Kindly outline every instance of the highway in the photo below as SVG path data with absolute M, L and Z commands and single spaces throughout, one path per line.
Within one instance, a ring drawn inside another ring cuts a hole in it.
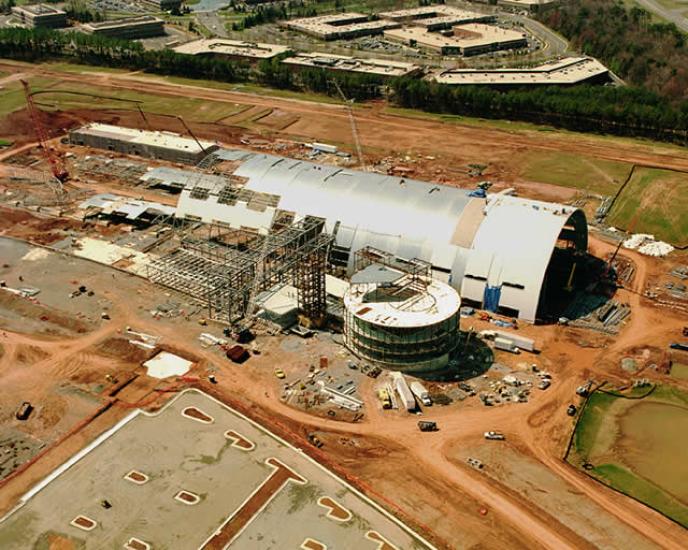
M 639 5 L 669 22 L 673 23 L 681 30 L 688 33 L 688 19 L 681 14 L 679 10 L 672 10 L 668 9 L 655 0 L 635 0 Z

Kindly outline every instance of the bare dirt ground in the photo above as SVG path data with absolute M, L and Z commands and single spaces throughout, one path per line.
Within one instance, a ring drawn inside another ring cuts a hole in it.
M 648 142 L 605 138 L 582 134 L 518 129 L 514 130 L 390 114 L 384 102 L 374 102 L 355 109 L 358 130 L 368 165 L 391 154 L 414 176 L 449 184 L 472 185 L 477 181 L 468 175 L 468 164 L 477 163 L 489 166 L 482 178 L 496 180 L 495 189 L 512 186 L 535 198 L 558 200 L 571 196 L 575 192 L 539 182 L 526 181 L 521 176 L 525 153 L 535 151 L 553 152 L 564 151 L 586 158 L 597 158 L 651 166 L 688 170 L 688 158 L 679 149 Z M 259 137 L 270 140 L 279 137 L 297 140 L 336 143 L 353 152 L 351 128 L 344 106 L 256 95 L 245 93 L 171 83 L 161 78 L 138 74 L 94 73 L 76 74 L 52 70 L 49 65 L 29 65 L 0 60 L 0 69 L 23 72 L 28 75 L 55 78 L 64 89 L 82 83 L 106 89 L 136 89 L 144 93 L 174 97 L 184 96 L 247 106 L 243 110 L 224 120 L 211 123 L 195 123 L 191 112 L 187 121 L 199 136 L 232 144 L 248 136 Z M 55 136 L 68 128 L 89 121 L 117 123 L 128 126 L 146 128 L 146 124 L 138 112 L 122 110 L 81 110 L 51 112 L 46 121 Z M 22 109 L 0 121 L 0 133 L 15 142 L 16 148 L 32 138 L 33 132 L 27 113 Z M 155 129 L 180 131 L 179 122 L 172 117 L 149 114 L 148 118 Z
M 629 350 L 651 345 L 665 349 L 686 323 L 685 314 L 659 306 L 642 295 L 647 283 L 666 271 L 670 262 L 648 258 L 628 250 L 638 269 L 631 288 L 620 290 L 617 297 L 633 306 L 631 319 L 616 339 L 578 329 L 555 326 L 523 327 L 522 332 L 537 339 L 544 352 L 533 360 L 554 375 L 554 385 L 525 404 L 487 408 L 474 401 L 430 410 L 441 431 L 432 435 L 418 432 L 415 417 L 378 410 L 371 382 L 360 388 L 368 405 L 364 420 L 354 424 L 316 417 L 280 402 L 280 385 L 271 372 L 277 362 L 287 371 L 317 359 L 308 353 L 286 354 L 274 338 L 259 337 L 263 353 L 242 366 L 232 365 L 215 351 L 199 348 L 196 338 L 204 328 L 180 318 L 155 320 L 147 313 L 151 306 L 166 300 L 165 293 L 141 280 L 100 268 L 86 280 L 108 303 L 111 321 L 99 321 L 96 307 L 64 300 L 75 277 L 83 278 L 85 262 L 76 260 L 55 278 L 55 291 L 49 291 L 45 277 L 32 282 L 46 289 L 38 297 L 61 333 L 42 331 L 25 304 L 10 300 L 0 302 L 0 323 L 5 330 L 0 341 L 0 373 L 3 383 L 0 402 L 13 403 L 0 414 L 0 427 L 17 427 L 13 414 L 18 398 L 42 404 L 32 429 L 49 443 L 64 438 L 22 473 L 0 484 L 0 511 L 8 510 L 27 489 L 136 405 L 159 406 L 167 394 L 154 390 L 166 386 L 141 374 L 140 358 L 121 346 L 119 330 L 128 325 L 159 335 L 181 353 L 199 359 L 190 375 L 200 377 L 196 384 L 300 446 L 446 548 L 490 547 L 625 548 L 631 539 L 637 548 L 685 548 L 688 544 L 685 531 L 653 511 L 593 481 L 561 460 L 573 425 L 564 408 L 575 399 L 574 388 L 589 378 L 622 383 L 628 379 L 617 363 Z M 515 182 L 520 153 L 535 148 L 576 152 L 586 156 L 688 169 L 688 158 L 677 151 L 648 144 L 574 135 L 490 129 L 387 115 L 379 104 L 357 110 L 357 120 L 365 149 L 371 157 L 391 155 L 417 159 L 414 176 L 460 183 L 472 181 L 461 167 L 476 161 L 491 165 L 487 173 L 507 186 Z M 132 87 L 162 95 L 192 94 L 201 98 L 253 105 L 251 117 L 273 108 L 264 118 L 270 132 L 258 135 L 259 129 L 215 124 L 192 124 L 198 135 L 234 144 L 247 135 L 351 143 L 350 127 L 343 107 L 185 86 L 123 75 L 68 75 L 37 66 L 22 70 L 75 83 L 88 77 L 90 85 L 117 88 Z M 521 492 L 515 480 L 493 477 L 471 469 L 455 451 L 481 444 L 483 431 L 495 429 L 506 432 L 510 446 L 534 465 L 532 484 L 546 484 L 536 472 L 543 467 L 558 488 L 597 505 L 609 532 L 601 540 L 599 526 L 585 527 L 585 516 L 568 507 L 566 519 L 538 500 L 537 491 Z M 47 116 L 54 136 L 71 125 L 94 120 L 144 127 L 139 115 L 124 111 L 80 111 Z M 41 218 L 19 213 L 0 218 L 0 231 L 37 242 L 57 229 Z M 24 110 L 0 121 L 0 130 L 30 149 L 32 132 Z M 527 195 L 561 200 L 570 190 L 526 182 Z M 591 237 L 590 251 L 599 257 L 614 250 L 612 245 Z M 12 260 L 1 276 L 13 283 L 25 264 Z M 106 373 L 131 382 L 115 394 L 104 381 Z M 149 116 L 156 128 L 178 130 L 166 117 Z M 314 430 L 325 444 L 322 449 L 313 449 L 304 437 Z M 212 386 L 206 379 L 207 372 L 215 372 L 219 383 Z M 670 382 L 662 373 L 643 373 L 650 378 Z M 68 324 L 75 319 L 84 324 L 82 332 Z M 290 122 L 282 131 L 270 119 Z M 103 181 L 97 190 L 113 190 Z M 488 327 L 473 319 L 476 330 Z
M 519 453 L 542 466 L 570 491 L 596 503 L 614 529 L 608 533 L 608 547 L 623 548 L 625 540 L 637 540 L 637 548 L 679 548 L 686 542 L 685 532 L 659 515 L 599 485 L 560 460 L 572 425 L 564 410 L 578 384 L 589 377 L 621 380 L 622 372 L 610 372 L 599 367 L 599 358 L 611 354 L 621 356 L 628 347 L 646 343 L 648 333 L 658 345 L 671 338 L 685 319 L 647 304 L 645 299 L 629 291 L 628 299 L 637 300 L 631 323 L 616 341 L 611 340 L 606 348 L 579 348 L 571 343 L 586 332 L 563 327 L 526 327 L 523 333 L 536 335 L 546 353 L 536 360 L 554 375 L 555 384 L 525 404 L 487 409 L 477 402 L 433 409 L 431 416 L 442 428 L 437 434 L 418 433 L 413 416 L 389 414 L 376 408 L 371 384 L 362 389 L 369 404 L 364 421 L 353 424 L 318 418 L 283 404 L 278 398 L 280 388 L 271 371 L 278 357 L 286 370 L 315 358 L 284 354 L 275 338 L 261 337 L 258 342 L 264 352 L 241 367 L 232 366 L 215 352 L 199 348 L 194 338 L 204 329 L 181 319 L 153 320 L 146 310 L 164 294 L 133 277 L 112 287 L 107 268 L 88 279 L 90 287 L 110 295 L 112 319 L 82 334 L 59 338 L 38 334 L 5 331 L 0 367 L 6 391 L 37 403 L 44 403 L 35 432 L 47 437 L 56 421 L 64 422 L 64 433 L 75 433 L 21 474 L 5 483 L 0 494 L 0 507 L 6 511 L 23 491 L 114 421 L 129 407 L 142 403 L 155 407 L 165 395 L 152 393 L 158 382 L 141 375 L 112 399 L 102 392 L 92 398 L 92 410 L 82 410 L 74 417 L 64 418 L 74 400 L 57 392 L 62 402 L 49 401 L 63 383 L 91 388 L 112 372 L 121 380 L 137 370 L 140 358 L 129 354 L 118 341 L 118 331 L 126 324 L 161 336 L 174 344 L 176 350 L 200 360 L 190 375 L 201 376 L 200 386 L 306 448 L 310 453 L 431 536 L 441 547 L 524 547 L 534 544 L 551 548 L 592 548 L 599 539 L 599 529 L 586 529 L 579 518 L 566 522 L 552 510 L 544 510 L 533 494 L 523 494 L 507 480 L 497 480 L 475 471 L 457 458 L 455 448 L 480 445 L 483 430 L 502 429 Z M 653 260 L 637 256 L 639 269 L 635 284 L 640 288 Z M 315 429 L 326 445 L 319 451 L 305 443 L 304 436 Z M 203 374 L 209 365 L 215 365 L 219 384 L 210 386 Z M 134 283 L 138 301 L 116 299 Z M 107 409 L 83 427 L 82 422 L 103 407 Z M 593 250 L 609 246 L 593 240 Z M 13 272 L 3 274 L 12 281 Z

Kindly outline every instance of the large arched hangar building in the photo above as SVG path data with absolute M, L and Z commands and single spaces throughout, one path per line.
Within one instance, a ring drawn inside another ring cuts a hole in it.
M 371 246 L 404 258 L 418 258 L 432 264 L 434 275 L 450 283 L 459 293 L 464 301 L 532 321 L 551 313 L 550 306 L 561 301 L 565 287 L 570 287 L 578 257 L 587 250 L 587 225 L 584 213 L 576 208 L 501 194 L 479 197 L 466 190 L 403 178 L 359 171 L 271 155 L 235 150 L 223 150 L 213 153 L 232 168 L 226 185 L 190 178 L 178 201 L 177 216 L 229 224 L 234 227 L 267 228 L 277 210 L 292 212 L 299 216 L 315 216 L 325 220 L 326 230 L 336 237 L 331 257 L 333 262 L 346 267 L 350 274 L 354 269 L 354 252 L 366 246 Z

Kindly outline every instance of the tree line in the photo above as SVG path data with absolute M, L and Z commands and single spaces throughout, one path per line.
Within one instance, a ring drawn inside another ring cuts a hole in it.
M 597 86 L 584 84 L 567 87 L 550 86 L 517 88 L 501 90 L 483 86 L 448 86 L 417 79 L 401 78 L 392 82 L 395 101 L 400 106 L 434 112 L 485 118 L 518 120 L 540 124 L 546 124 L 577 131 L 633 136 L 680 143 L 688 143 L 688 101 L 675 106 L 665 98 L 653 92 L 639 88 L 628 87 Z
M 636 6 L 628 10 L 620 0 L 567 0 L 555 8 L 544 12 L 540 17 L 544 24 L 554 29 L 569 39 L 575 48 L 600 59 L 617 74 L 631 84 L 641 86 L 668 98 L 673 101 L 688 101 L 688 38 L 672 23 L 654 23 L 651 14 Z
M 312 5 L 308 5 L 302 0 L 290 0 L 286 2 L 280 2 L 263 5 L 258 5 L 254 7 L 239 21 L 232 23 L 232 30 L 239 31 L 262 24 L 267 23 L 294 18 L 307 17 L 312 17 L 317 15 L 316 7 Z M 246 4 L 239 4 L 234 6 L 234 13 L 246 12 Z
M 338 97 L 336 82 L 347 98 L 362 101 L 386 96 L 398 106 L 440 113 L 488 118 L 517 120 L 549 125 L 579 131 L 643 137 L 680 143 L 688 143 L 688 101 L 672 101 L 658 93 L 640 88 L 582 85 L 567 87 L 527 87 L 508 89 L 495 89 L 484 86 L 448 86 L 411 77 L 384 80 L 378 76 L 361 73 L 335 73 L 319 68 L 304 68 L 297 70 L 282 63 L 283 57 L 263 61 L 254 68 L 244 62 L 220 58 L 179 54 L 171 50 L 146 50 L 137 42 L 75 32 L 60 32 L 44 29 L 0 29 L 0 53 L 4 57 L 27 61 L 37 61 L 65 58 L 86 64 L 140 70 L 152 73 L 229 82 L 255 82 L 275 88 L 310 91 Z

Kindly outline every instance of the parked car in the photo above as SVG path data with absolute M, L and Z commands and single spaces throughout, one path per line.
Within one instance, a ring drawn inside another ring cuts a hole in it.
M 275 376 L 279 379 L 283 379 L 286 378 L 286 375 L 282 368 L 278 367 L 275 367 L 274 372 Z
M 484 466 L 482 462 L 474 458 L 467 458 L 467 463 L 473 467 L 479 470 L 483 468 L 483 466 Z

